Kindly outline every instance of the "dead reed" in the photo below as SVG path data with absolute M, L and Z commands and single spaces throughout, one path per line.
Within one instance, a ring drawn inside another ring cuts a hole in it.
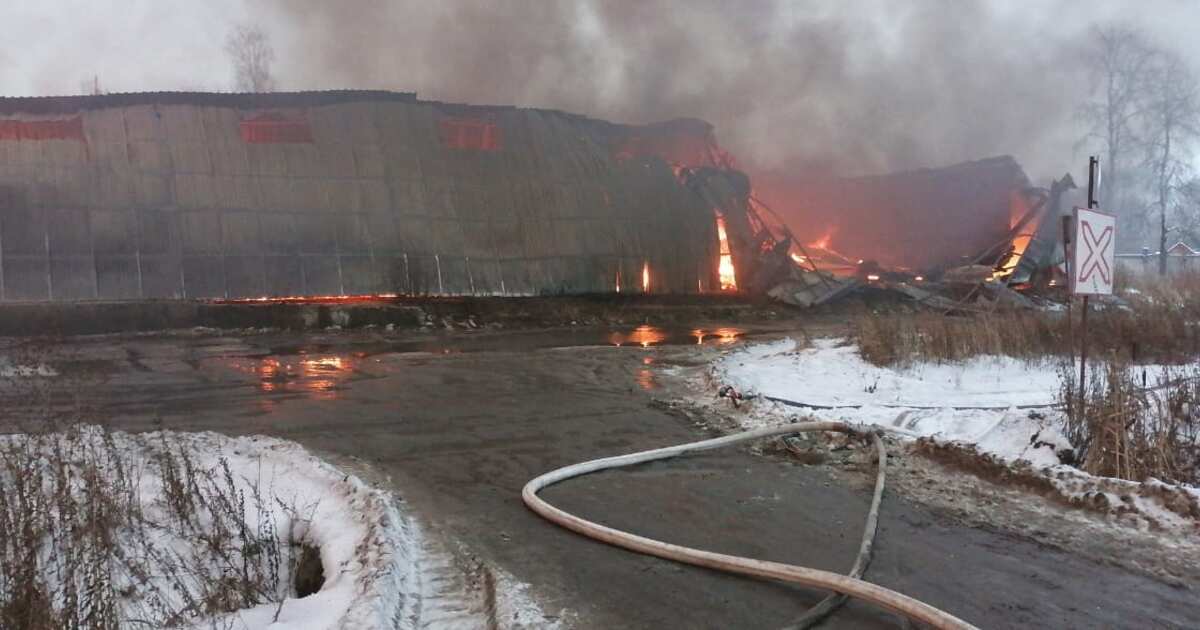
M 876 365 L 904 364 L 913 361 L 954 362 L 980 355 L 992 355 L 1034 360 L 1069 356 L 1078 351 L 1081 311 L 1077 307 L 1068 312 L 1064 309 L 1054 311 L 1006 310 L 966 315 L 945 315 L 938 313 L 871 313 L 858 317 L 852 327 L 852 334 L 864 359 Z M 1089 350 L 1096 356 L 1113 356 L 1132 362 L 1184 363 L 1200 356 L 1200 273 L 1140 281 L 1126 288 L 1120 300 L 1096 300 L 1089 314 Z
M 1075 450 L 1078 466 L 1088 473 L 1140 482 L 1152 478 L 1174 483 L 1200 484 L 1200 418 L 1197 414 L 1197 405 L 1200 401 L 1200 368 L 1194 366 L 1186 370 L 1166 370 L 1151 379 L 1145 371 L 1118 360 L 1112 360 L 1093 373 L 1081 397 L 1078 387 L 1078 377 L 1074 364 L 1064 364 L 1060 371 L 1059 406 L 1063 409 L 1065 433 Z
M 217 615 L 295 595 L 289 578 L 303 549 L 300 542 L 276 533 L 276 499 L 255 480 L 237 480 L 226 459 L 209 468 L 198 466 L 188 448 L 163 435 L 156 440 L 117 436 L 97 427 L 76 425 L 59 432 L 10 436 L 0 439 L 0 627 L 29 629 L 166 627 L 191 625 Z M 285 507 L 297 516 L 301 510 L 289 504 Z

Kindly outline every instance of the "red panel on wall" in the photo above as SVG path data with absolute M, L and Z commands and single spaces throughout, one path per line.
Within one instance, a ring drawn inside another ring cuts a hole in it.
M 241 136 L 244 142 L 257 144 L 270 143 L 313 143 L 312 129 L 307 119 L 300 117 L 288 117 L 278 113 L 265 113 L 252 118 L 242 120 L 239 124 Z
M 82 119 L 79 115 L 68 119 L 34 120 L 0 120 L 0 141 L 75 140 L 81 142 L 85 142 Z
M 502 146 L 502 136 L 501 129 L 494 123 L 484 120 L 455 118 L 457 119 L 444 119 L 439 122 L 441 139 L 447 148 L 483 151 L 498 151 Z

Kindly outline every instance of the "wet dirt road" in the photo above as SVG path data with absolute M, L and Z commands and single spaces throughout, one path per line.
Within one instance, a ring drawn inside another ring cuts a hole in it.
M 578 461 L 699 439 L 707 433 L 647 403 L 662 394 L 672 371 L 702 363 L 697 344 L 735 343 L 736 330 L 707 327 L 701 338 L 654 329 L 470 335 L 396 340 L 366 334 L 134 337 L 73 340 L 53 350 L 60 404 L 79 401 L 88 414 L 129 430 L 163 428 L 277 435 L 340 458 L 357 458 L 387 477 L 428 529 L 460 542 L 484 562 L 500 566 L 528 585 L 545 612 L 574 611 L 576 628 L 779 628 L 825 594 L 681 566 L 597 544 L 542 521 L 524 507 L 518 495 L 524 482 L 544 471 Z M 648 536 L 712 550 L 845 572 L 852 563 L 869 499 L 868 493 L 832 478 L 822 469 L 734 450 L 572 480 L 543 493 L 551 502 L 587 518 Z M 1196 593 L 997 532 L 968 528 L 886 494 L 869 579 L 931 603 L 984 628 L 1183 628 L 1200 625 Z M 825 624 L 833 628 L 904 628 L 899 618 L 853 602 Z M 5 395 L 9 418 L 38 416 L 19 396 Z

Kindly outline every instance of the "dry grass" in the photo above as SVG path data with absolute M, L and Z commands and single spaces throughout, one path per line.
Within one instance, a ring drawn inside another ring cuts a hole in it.
M 1200 483 L 1200 426 L 1196 408 L 1200 403 L 1200 368 L 1148 375 L 1129 367 L 1138 363 L 1189 364 L 1200 358 L 1200 273 L 1126 280 L 1120 302 L 1099 303 L 1089 314 L 1089 351 L 1095 366 L 1082 402 L 1077 393 L 1078 367 L 1073 360 L 1079 350 L 1080 308 L 1072 312 L 1000 311 L 985 314 L 948 316 L 934 313 L 864 315 L 855 321 L 853 337 L 864 360 L 879 366 L 903 365 L 918 361 L 941 363 L 961 361 L 982 355 L 1004 356 L 1033 361 L 1060 360 L 1060 405 L 1065 411 L 1064 429 L 1076 451 L 1079 466 L 1090 474 L 1138 481 L 1153 478 L 1177 482 Z
M 139 440 L 140 452 L 98 427 L 75 427 L 60 432 L 13 436 L 0 440 L 0 627 L 30 629 L 164 627 L 191 625 L 218 614 L 283 599 L 294 593 L 288 580 L 301 548 L 296 541 L 278 537 L 273 519 L 275 498 L 254 483 L 237 483 L 225 459 L 212 469 L 198 468 L 186 449 L 163 437 L 154 445 Z M 161 492 L 154 493 L 146 478 L 161 480 Z
M 1193 367 L 1186 373 L 1163 373 L 1151 384 L 1148 375 L 1119 361 L 1111 361 L 1092 374 L 1082 398 L 1079 394 L 1077 373 L 1074 365 L 1064 365 L 1060 372 L 1060 389 L 1057 400 L 1064 413 L 1064 431 L 1075 449 L 1079 467 L 1094 475 L 1137 481 L 1153 478 L 1175 483 L 1200 483 L 1200 419 L 1197 415 L 1197 406 L 1200 402 L 1200 368 Z
M 852 334 L 864 359 L 876 365 L 904 364 L 916 360 L 936 362 L 959 361 L 980 355 L 998 355 L 1030 360 L 1070 356 L 1078 351 L 1081 313 L 1077 305 L 1071 313 L 1021 310 L 1006 310 L 974 315 L 943 315 L 935 313 L 897 314 L 867 314 L 855 320 Z M 1153 361 L 1165 363 L 1182 363 L 1200 357 L 1200 275 L 1178 275 L 1166 279 L 1150 278 L 1126 288 L 1121 302 L 1096 302 L 1089 311 L 1088 320 L 1090 353 L 1098 357 L 1113 357 L 1132 362 Z
M 873 314 L 862 316 L 856 321 L 852 335 L 863 359 L 880 366 L 906 364 L 917 360 L 935 362 L 955 362 L 981 355 L 998 355 L 1032 359 L 1054 354 L 1067 348 L 1066 329 L 1054 316 L 1023 311 L 1011 311 L 1002 313 L 970 316 L 949 316 L 931 313 L 920 313 L 904 315 L 888 314 Z

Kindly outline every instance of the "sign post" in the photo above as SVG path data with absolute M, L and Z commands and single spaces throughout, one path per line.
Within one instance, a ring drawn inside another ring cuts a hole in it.
M 1080 356 L 1080 380 L 1079 384 L 1080 404 L 1084 403 L 1088 339 L 1087 321 L 1090 295 L 1112 295 L 1115 270 L 1115 216 L 1096 210 L 1095 190 L 1099 176 L 1099 159 L 1091 156 L 1089 166 L 1088 209 L 1074 208 L 1074 223 L 1073 250 L 1068 267 L 1070 275 L 1072 295 L 1083 295 L 1080 330 L 1081 343 Z

